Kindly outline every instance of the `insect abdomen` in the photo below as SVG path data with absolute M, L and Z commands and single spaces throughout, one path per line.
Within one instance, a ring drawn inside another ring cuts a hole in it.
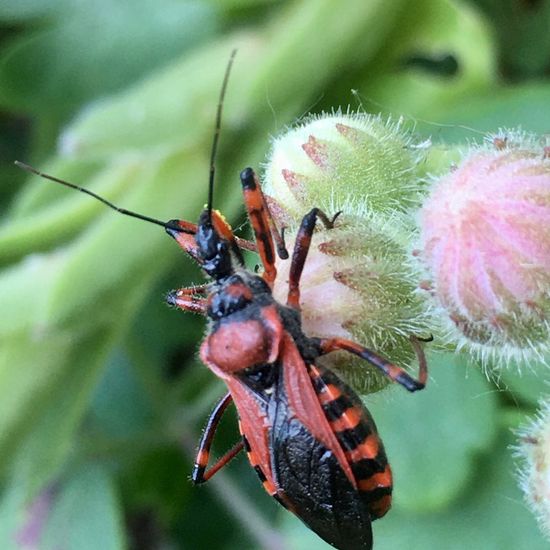
M 370 513 L 367 505 L 352 486 L 333 453 L 316 440 L 308 430 L 295 418 L 290 418 L 284 414 L 279 416 L 272 430 L 272 458 L 275 480 L 284 501 L 290 503 L 287 507 L 323 539 L 340 550 L 370 550 L 372 546 L 372 537 Z
M 270 431 L 270 441 L 271 463 L 274 480 L 280 496 L 290 510 L 299 517 L 324 540 L 341 550 L 370 550 L 372 546 L 371 515 L 368 499 L 352 485 L 334 453 L 317 440 L 297 417 L 290 407 L 284 385 L 280 379 L 274 386 L 274 392 L 267 405 L 267 415 L 271 422 Z
M 353 391 L 332 372 L 320 366 L 310 365 L 308 370 L 323 410 L 341 446 L 344 450 L 354 475 L 358 491 L 367 503 L 372 521 L 381 517 L 389 510 L 391 504 L 392 482 L 391 470 L 386 457 L 383 445 L 378 435 L 375 423 L 370 414 Z

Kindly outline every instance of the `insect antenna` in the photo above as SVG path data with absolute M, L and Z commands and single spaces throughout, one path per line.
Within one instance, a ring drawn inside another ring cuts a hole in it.
M 24 170 L 43 178 L 60 184 L 79 191 L 88 195 L 101 202 L 110 208 L 124 215 L 139 219 L 150 223 L 155 224 L 174 231 L 194 234 L 194 232 L 183 228 L 170 222 L 166 222 L 132 211 L 119 207 L 101 196 L 87 189 L 67 181 L 42 172 L 27 164 L 19 161 L 15 161 L 15 165 Z
M 211 221 L 211 217 L 213 201 L 214 189 L 215 163 L 221 127 L 221 123 L 224 99 L 231 70 L 237 51 L 235 48 L 231 53 L 226 69 L 223 81 L 218 104 L 215 124 L 215 128 L 211 151 L 210 162 L 209 184 L 207 210 L 208 214 L 208 220 Z
M 20 161 L 15 161 L 15 165 L 24 170 L 43 178 L 60 184 L 79 191 L 88 195 L 101 202 L 118 213 L 164 227 L 166 229 L 179 232 L 194 234 L 194 230 L 181 227 L 173 221 L 165 222 L 118 206 L 99 195 L 87 189 L 67 181 L 45 173 L 27 164 Z M 215 167 L 215 163 L 221 127 L 221 123 L 224 99 L 231 70 L 237 51 L 235 48 L 231 53 L 226 69 L 219 98 L 215 123 L 215 128 L 211 151 L 208 199 L 207 211 L 208 213 L 208 220 L 211 221 L 211 215 L 213 202 Z

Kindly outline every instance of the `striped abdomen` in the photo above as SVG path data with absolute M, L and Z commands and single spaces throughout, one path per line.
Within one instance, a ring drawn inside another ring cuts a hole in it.
M 366 501 L 372 520 L 382 517 L 389 509 L 391 505 L 392 481 L 391 470 L 386 457 L 383 445 L 378 435 L 376 426 L 370 414 L 356 394 L 347 385 L 328 369 L 318 365 L 309 365 L 308 370 L 321 405 L 340 444 L 344 450 L 354 475 L 358 490 Z

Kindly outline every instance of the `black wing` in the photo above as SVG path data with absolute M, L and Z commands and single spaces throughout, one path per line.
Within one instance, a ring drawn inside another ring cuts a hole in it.
M 296 417 L 290 409 L 282 376 L 274 386 L 274 394 L 268 404 L 268 416 L 270 420 L 270 442 L 274 480 L 282 494 L 285 503 L 311 529 L 327 542 L 341 550 L 370 550 L 372 546 L 371 518 L 368 499 L 352 485 L 333 453 L 320 443 Z

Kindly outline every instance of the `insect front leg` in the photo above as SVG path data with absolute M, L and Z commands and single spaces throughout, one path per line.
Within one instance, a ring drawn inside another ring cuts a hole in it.
M 225 411 L 232 400 L 231 394 L 227 393 L 218 403 L 212 412 L 209 418 L 201 438 L 191 477 L 193 483 L 198 484 L 204 483 L 212 477 L 243 449 L 244 443 L 242 440 L 236 444 L 219 459 L 207 470 L 210 455 L 210 451 L 213 440 L 220 421 Z
M 411 337 L 411 341 L 419 362 L 419 372 L 418 379 L 413 378 L 402 368 L 390 362 L 374 352 L 363 346 L 350 340 L 342 338 L 331 338 L 319 339 L 319 343 L 322 354 L 330 353 L 331 351 L 344 350 L 354 354 L 364 359 L 380 370 L 393 381 L 399 383 L 409 391 L 413 392 L 424 388 L 427 381 L 427 364 L 423 350 L 419 343 L 419 339 L 415 337 Z
M 206 315 L 207 305 L 207 298 L 203 295 L 209 291 L 209 284 L 204 284 L 190 287 L 186 287 L 169 292 L 166 297 L 166 300 L 169 305 L 174 306 L 185 311 Z
M 317 208 L 313 208 L 309 213 L 304 216 L 297 234 L 292 257 L 289 276 L 289 290 L 287 300 L 287 305 L 296 309 L 300 309 L 300 280 L 305 262 L 311 245 L 311 240 L 318 217 L 328 230 L 334 228 L 334 222 L 340 213 L 339 212 L 330 220 L 324 212 Z
M 199 253 L 199 249 L 196 243 L 195 236 L 197 229 L 197 225 L 181 220 L 169 220 L 168 225 L 175 227 L 180 227 L 182 231 L 166 228 L 167 233 L 174 238 L 179 246 L 200 265 L 203 263 Z
M 248 213 L 249 219 L 255 235 L 257 251 L 260 257 L 264 270 L 263 278 L 272 288 L 276 277 L 277 271 L 275 265 L 275 253 L 274 238 L 277 245 L 277 252 L 280 258 L 284 259 L 288 258 L 288 253 L 285 246 L 283 237 L 279 232 L 263 195 L 259 181 L 254 172 L 251 168 L 246 168 L 240 174 L 243 191 L 245 205 Z

